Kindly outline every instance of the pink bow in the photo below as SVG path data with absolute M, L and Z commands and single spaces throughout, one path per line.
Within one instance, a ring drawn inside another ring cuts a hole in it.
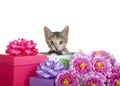
M 11 41 L 7 47 L 6 52 L 7 53 L 11 55 L 37 55 L 38 54 L 38 50 L 39 49 L 35 48 L 37 44 L 32 41 L 34 40 L 28 40 L 28 41 L 22 38 L 20 38 L 17 40 Z

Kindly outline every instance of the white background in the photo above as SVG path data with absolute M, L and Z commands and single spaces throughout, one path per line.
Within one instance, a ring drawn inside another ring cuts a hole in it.
M 46 44 L 45 42 L 43 26 L 47 26 L 53 31 L 61 31 L 67 24 L 70 27 L 69 40 L 67 47 L 70 51 L 74 51 L 75 52 L 81 49 L 86 52 L 89 53 L 94 50 L 103 50 L 107 51 L 111 53 L 120 61 L 120 9 L 120 0 L 0 0 L 0 53 L 5 53 L 6 45 L 8 45 L 9 41 L 11 41 L 18 38 L 24 38 L 29 40 L 31 39 L 38 44 L 37 46 L 40 52 L 47 52 L 49 49 Z

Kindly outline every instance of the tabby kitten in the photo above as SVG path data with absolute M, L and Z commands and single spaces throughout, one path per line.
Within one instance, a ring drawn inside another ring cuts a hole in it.
M 69 27 L 70 26 L 66 26 L 61 32 L 52 32 L 49 28 L 45 26 L 44 29 L 44 31 L 46 42 L 47 43 L 49 48 L 50 48 L 50 51 L 47 53 L 51 54 L 54 53 L 60 55 L 69 54 L 69 52 L 66 47 L 66 45 L 68 41 Z

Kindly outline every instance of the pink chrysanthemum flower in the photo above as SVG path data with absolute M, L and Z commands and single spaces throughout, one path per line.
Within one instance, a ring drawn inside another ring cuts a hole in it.
M 79 80 L 76 73 L 75 72 L 75 71 L 70 70 L 66 70 L 64 71 L 63 71 L 60 73 L 58 75 L 55 82 L 56 82 L 56 86 L 79 86 Z
M 93 67 L 93 71 L 101 73 L 106 76 L 110 73 L 111 69 L 111 65 L 109 61 L 104 58 L 99 57 L 95 57 L 92 61 Z
M 101 50 L 102 51 L 93 51 L 90 55 L 90 56 L 93 60 L 93 58 L 99 56 L 104 58 L 110 61 L 111 65 L 114 65 L 116 62 L 116 58 L 115 60 L 114 56 L 109 53 L 105 51 Z
M 112 67 L 111 72 L 111 74 L 107 77 L 108 81 L 107 79 L 107 86 L 120 86 L 120 64 L 118 63 L 117 63 Z
M 82 81 L 81 86 L 83 85 L 88 86 L 105 86 L 105 84 L 106 78 L 100 73 L 94 72 L 90 72 L 86 74 L 83 76 L 83 83 Z
M 107 82 L 107 86 L 120 86 L 120 73 L 112 73 L 108 78 Z
M 76 71 L 79 75 L 81 78 L 82 75 L 87 73 L 91 71 L 92 69 L 92 64 L 90 62 L 90 58 L 89 60 L 88 56 L 80 56 L 82 57 L 77 57 L 72 60 L 71 59 L 71 63 L 70 67 L 71 69 Z
M 111 57 L 110 53 L 109 53 L 105 51 L 101 50 L 102 51 L 93 51 L 91 54 L 92 57 L 98 56 L 105 57 L 103 58 L 107 59 Z
M 120 64 L 117 64 L 113 66 L 111 71 L 113 72 L 111 73 L 119 73 L 120 75 Z

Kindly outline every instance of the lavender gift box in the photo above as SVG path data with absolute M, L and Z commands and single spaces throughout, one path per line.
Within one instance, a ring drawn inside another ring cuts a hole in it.
M 55 86 L 55 78 L 53 79 L 47 79 L 41 78 L 37 76 L 35 77 L 31 77 L 30 80 L 30 86 Z

